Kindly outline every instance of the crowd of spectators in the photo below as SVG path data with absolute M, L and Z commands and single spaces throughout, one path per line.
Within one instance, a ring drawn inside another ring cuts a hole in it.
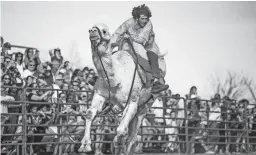
M 195 153 L 207 153 L 211 154 L 218 153 L 224 153 L 228 154 L 233 153 L 243 153 L 256 152 L 256 108 L 255 103 L 251 103 L 246 99 L 234 100 L 226 96 L 221 97 L 217 92 L 211 100 L 205 100 L 201 99 L 197 92 L 197 89 L 194 85 L 190 90 L 189 94 L 182 99 L 179 94 L 174 94 L 169 90 L 162 95 L 170 97 L 160 98 L 153 104 L 149 113 L 154 115 L 153 120 L 149 118 L 145 118 L 151 122 L 149 126 L 157 125 L 154 130 L 158 130 L 152 133 L 161 133 L 165 136 L 150 136 L 144 135 L 144 142 L 149 136 L 151 140 L 166 140 L 160 143 L 152 144 L 154 149 L 162 148 L 162 152 L 176 153 L 180 152 L 192 154 Z M 137 148 L 137 152 L 142 152 L 142 145 L 141 148 Z M 152 128 L 146 130 L 144 133 L 149 133 Z M 144 147 L 148 148 L 147 142 Z M 159 109 L 159 107 L 163 107 L 163 109 Z M 150 151 L 152 151 L 151 147 Z
M 39 135 L 33 136 L 32 134 L 74 133 L 74 135 L 67 135 L 61 136 L 62 141 L 69 141 L 78 142 L 80 137 L 75 134 L 84 132 L 84 120 L 82 115 L 88 107 L 92 99 L 93 93 L 93 88 L 97 78 L 95 70 L 86 66 L 83 68 L 73 68 L 70 62 L 65 60 L 61 54 L 61 49 L 57 48 L 49 50 L 50 60 L 43 63 L 40 58 L 40 51 L 32 48 L 27 48 L 24 53 L 22 52 L 10 52 L 11 48 L 10 43 L 4 41 L 1 36 L 1 121 L 1 130 L 2 134 L 7 134 L 13 136 L 1 136 L 1 144 L 12 143 L 17 143 L 23 140 L 22 136 L 16 136 L 22 133 L 23 128 L 20 126 L 8 126 L 8 124 L 16 124 L 23 125 L 25 120 L 28 126 L 25 132 L 27 133 L 27 143 L 50 142 L 57 142 L 60 140 L 60 136 L 45 136 Z M 74 152 L 74 145 L 53 146 L 48 144 L 44 151 L 49 151 L 53 149 L 54 154 L 58 154 L 59 148 L 62 147 L 63 153 Z M 41 145 L 30 145 L 27 149 L 30 154 L 36 154 L 43 151 Z M 2 145 L 1 150 L 3 151 L 16 150 L 12 147 Z M 21 116 L 24 109 L 28 114 L 25 119 Z M 63 124 L 60 130 L 53 124 L 59 124 Z M 22 108 L 24 101 L 27 101 L 26 107 Z M 70 126 L 68 125 L 83 125 L 82 127 Z M 73 114 L 79 115 L 81 116 L 69 116 Z M 63 116 L 60 114 L 68 114 L 67 116 Z M 67 103 L 71 105 L 64 105 Z
M 93 88 L 97 78 L 96 72 L 92 69 L 88 67 L 80 68 L 73 68 L 70 62 L 62 57 L 61 53 L 61 49 L 57 48 L 49 50 L 50 60 L 43 63 L 40 58 L 40 51 L 33 48 L 28 48 L 24 52 L 16 52 L 10 53 L 11 45 L 1 38 L 1 140 L 1 144 L 22 142 L 24 139 L 21 135 L 23 131 L 22 125 L 27 122 L 26 132 L 27 134 L 26 143 L 53 142 L 79 142 L 84 131 L 85 122 L 82 114 L 84 113 L 90 104 L 93 96 Z M 172 97 L 170 98 L 160 98 L 156 100 L 156 104 L 162 103 L 162 111 L 150 109 L 148 114 L 155 114 L 155 119 L 146 118 L 142 123 L 152 127 L 143 130 L 142 132 L 170 134 L 167 136 L 158 136 L 157 140 L 165 139 L 170 142 L 163 145 L 163 143 L 152 144 L 148 143 L 140 143 L 136 149 L 137 152 L 143 152 L 142 147 L 162 147 L 164 152 L 177 152 L 177 150 L 185 150 L 189 153 L 209 152 L 220 153 L 228 153 L 256 151 L 256 107 L 248 109 L 249 101 L 245 99 L 236 102 L 227 96 L 222 97 L 218 94 L 215 94 L 214 98 L 209 101 L 203 101 L 197 93 L 197 88 L 193 85 L 184 103 L 179 94 L 173 95 L 170 89 L 161 95 Z M 48 144 L 43 147 L 40 145 L 28 145 L 27 152 L 32 155 L 36 155 L 40 152 L 51 152 L 55 155 L 61 152 L 65 155 L 66 153 L 75 154 L 76 150 L 76 144 Z M 13 146 L 2 145 L 1 151 L 18 151 Z M 139 140 L 153 140 L 156 136 L 142 136 Z M 164 126 L 168 127 L 159 129 L 153 125 Z M 187 144 L 174 142 L 185 142 L 187 140 L 191 143 Z M 23 118 L 23 112 L 28 113 L 27 117 Z M 21 126 L 9 126 L 7 124 L 16 124 Z M 188 107 L 185 115 L 184 107 Z M 45 136 L 31 134 L 47 134 Z M 62 124 L 60 129 L 57 124 Z M 60 136 L 52 134 L 64 134 Z M 24 101 L 28 103 L 24 106 Z M 163 116 L 163 120 L 158 118 Z M 98 120 L 98 124 L 103 123 Z M 184 128 L 188 126 L 188 131 Z M 8 136 L 3 136 L 3 134 L 8 134 Z

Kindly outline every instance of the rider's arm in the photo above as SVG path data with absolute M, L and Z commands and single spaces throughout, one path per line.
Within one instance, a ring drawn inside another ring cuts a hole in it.
M 140 44 L 144 45 L 148 42 L 150 37 L 153 32 L 153 26 L 150 20 L 149 20 L 145 27 L 144 27 L 140 33 L 132 37 L 134 41 Z
M 128 32 L 128 28 L 131 22 L 131 19 L 130 19 L 126 21 L 121 25 L 120 25 L 116 31 L 114 33 L 111 38 L 111 46 L 118 46 L 121 39 L 121 36 Z

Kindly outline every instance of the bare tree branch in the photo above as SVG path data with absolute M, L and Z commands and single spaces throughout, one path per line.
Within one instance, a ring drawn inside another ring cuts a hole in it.
M 255 102 L 256 102 L 256 96 L 255 92 L 252 87 L 252 78 L 250 81 L 248 78 L 244 78 L 244 82 L 247 87 Z
M 229 96 L 230 98 L 237 99 L 243 95 L 244 95 L 246 91 L 245 90 L 245 84 L 244 84 L 246 80 L 242 77 L 235 73 L 236 72 L 227 71 L 227 75 L 225 79 L 223 85 L 222 83 L 219 79 L 219 77 L 216 78 L 216 80 L 217 82 L 214 81 L 214 84 L 213 84 L 216 91 L 216 93 L 218 93 L 222 96 Z

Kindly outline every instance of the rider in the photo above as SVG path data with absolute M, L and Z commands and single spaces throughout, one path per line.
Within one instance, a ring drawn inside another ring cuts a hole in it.
M 122 37 L 131 39 L 135 52 L 138 53 L 146 54 L 149 60 L 151 67 L 152 72 L 154 79 L 154 83 L 152 91 L 154 93 L 158 93 L 162 91 L 166 90 L 170 87 L 169 86 L 164 84 L 164 79 L 160 76 L 158 60 L 159 49 L 154 39 L 155 35 L 153 31 L 153 27 L 151 21 L 148 19 L 152 16 L 150 10 L 144 3 L 143 5 L 136 7 L 133 8 L 132 14 L 133 18 L 131 18 L 126 21 L 120 26 L 118 28 L 113 35 L 110 41 L 112 48 L 115 46 L 119 45 L 122 38 Z

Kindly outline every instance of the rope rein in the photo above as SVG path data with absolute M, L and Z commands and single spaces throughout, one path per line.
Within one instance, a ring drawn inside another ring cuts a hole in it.
M 113 114 L 117 114 L 117 115 L 123 112 L 123 111 L 127 106 L 130 99 L 130 98 L 134 84 L 135 79 L 136 75 L 136 73 L 138 66 L 138 60 L 137 53 L 135 51 L 130 39 L 127 40 L 129 45 L 131 46 L 132 50 L 136 57 L 136 62 L 137 60 L 136 65 L 134 71 L 133 78 L 131 86 L 128 97 L 127 101 L 124 108 L 119 112 L 114 112 L 114 110 L 110 107 L 113 107 L 113 104 L 110 103 L 111 101 L 111 96 L 110 85 L 110 81 L 106 70 L 103 64 L 101 57 L 98 53 L 99 52 L 96 52 L 99 59 L 104 72 L 107 78 L 107 80 L 109 88 L 109 101 L 110 106 L 107 106 L 107 107 L 103 109 L 101 113 L 103 113 L 110 109 L 113 113 Z M 92 47 L 95 49 L 101 44 L 104 39 L 103 40 L 102 35 L 100 29 L 97 27 L 92 27 L 95 28 L 98 30 L 100 37 L 100 43 L 99 41 L 98 45 Z M 91 43 L 92 45 L 92 42 L 90 39 Z

